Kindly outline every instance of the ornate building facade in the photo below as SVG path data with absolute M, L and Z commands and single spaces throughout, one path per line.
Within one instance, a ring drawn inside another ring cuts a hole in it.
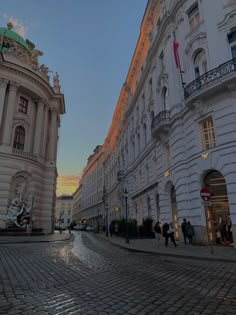
M 137 219 L 140 225 L 144 217 L 152 217 L 154 221 L 174 222 L 176 238 L 181 238 L 180 227 L 184 217 L 194 225 L 196 243 L 232 243 L 236 235 L 236 171 L 234 166 L 236 162 L 236 144 L 235 140 L 236 128 L 236 18 L 236 0 L 149 0 L 141 25 L 140 34 L 130 67 L 119 97 L 110 129 L 102 147 L 103 153 L 104 191 L 105 205 L 108 209 L 108 221 L 120 216 L 125 217 L 124 188 L 128 190 L 128 207 L 129 217 Z M 85 204 L 83 209 L 89 213 L 90 206 Z M 86 171 L 83 176 L 83 182 L 88 179 Z M 82 200 L 88 197 L 82 194 Z M 102 198 L 96 202 L 102 203 Z M 211 13 L 214 5 L 214 14 Z
M 5 219 L 8 206 L 11 200 L 26 201 L 33 204 L 32 214 L 33 227 L 43 229 L 43 233 L 51 233 L 53 229 L 55 201 L 55 192 L 57 173 L 56 164 L 58 136 L 58 129 L 60 125 L 60 115 L 65 113 L 64 95 L 60 92 L 59 77 L 57 72 L 53 78 L 53 85 L 50 84 L 49 70 L 44 64 L 40 65 L 38 58 L 44 54 L 35 48 L 34 44 L 24 39 L 12 30 L 12 26 L 10 22 L 7 28 L 0 28 L 0 193 L 0 227 L 5 228 L 8 224 Z

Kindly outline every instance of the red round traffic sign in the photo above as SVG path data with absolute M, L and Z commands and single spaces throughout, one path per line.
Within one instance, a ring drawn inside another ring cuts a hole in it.
M 200 194 L 201 198 L 205 201 L 209 201 L 211 198 L 211 194 L 207 188 L 202 188 L 200 192 Z

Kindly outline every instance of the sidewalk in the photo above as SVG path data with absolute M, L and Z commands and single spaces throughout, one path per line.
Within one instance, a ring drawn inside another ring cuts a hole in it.
M 175 257 L 182 258 L 186 258 L 204 260 L 210 260 L 226 262 L 236 262 L 236 249 L 232 247 L 215 246 L 209 247 L 211 246 L 186 245 L 177 241 L 178 247 L 175 248 L 169 240 L 169 246 L 165 247 L 164 243 L 164 239 L 159 240 L 157 239 L 130 239 L 128 244 L 126 243 L 125 238 L 117 237 L 116 236 L 110 237 L 106 237 L 105 234 L 95 234 L 117 246 L 128 249 L 134 251 L 138 251 L 146 253 L 152 253 L 158 255 Z
M 0 244 L 4 244 L 25 243 L 30 243 L 49 242 L 66 241 L 70 240 L 73 235 L 74 234 L 70 234 L 67 232 L 63 232 L 62 234 L 58 233 L 51 234 L 51 235 L 31 236 L 0 236 Z

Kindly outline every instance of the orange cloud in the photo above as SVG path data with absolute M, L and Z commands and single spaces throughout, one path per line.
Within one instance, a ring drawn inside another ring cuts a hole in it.
M 78 183 L 80 178 L 80 176 L 68 175 L 69 176 L 63 175 L 65 176 L 58 176 L 57 181 L 57 196 L 64 195 L 69 195 L 73 194 L 78 187 Z

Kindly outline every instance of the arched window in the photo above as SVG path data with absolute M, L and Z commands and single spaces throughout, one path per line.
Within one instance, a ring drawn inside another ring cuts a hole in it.
M 24 151 L 25 135 L 25 129 L 21 126 L 17 126 L 15 130 L 14 140 L 13 147 L 13 148 Z
M 194 58 L 193 62 L 194 66 L 195 76 L 196 79 L 207 72 L 207 61 L 205 51 L 202 49 L 198 51 Z
M 167 87 L 163 87 L 162 92 L 162 97 L 164 108 L 164 110 L 169 110 L 168 97 L 168 91 Z

